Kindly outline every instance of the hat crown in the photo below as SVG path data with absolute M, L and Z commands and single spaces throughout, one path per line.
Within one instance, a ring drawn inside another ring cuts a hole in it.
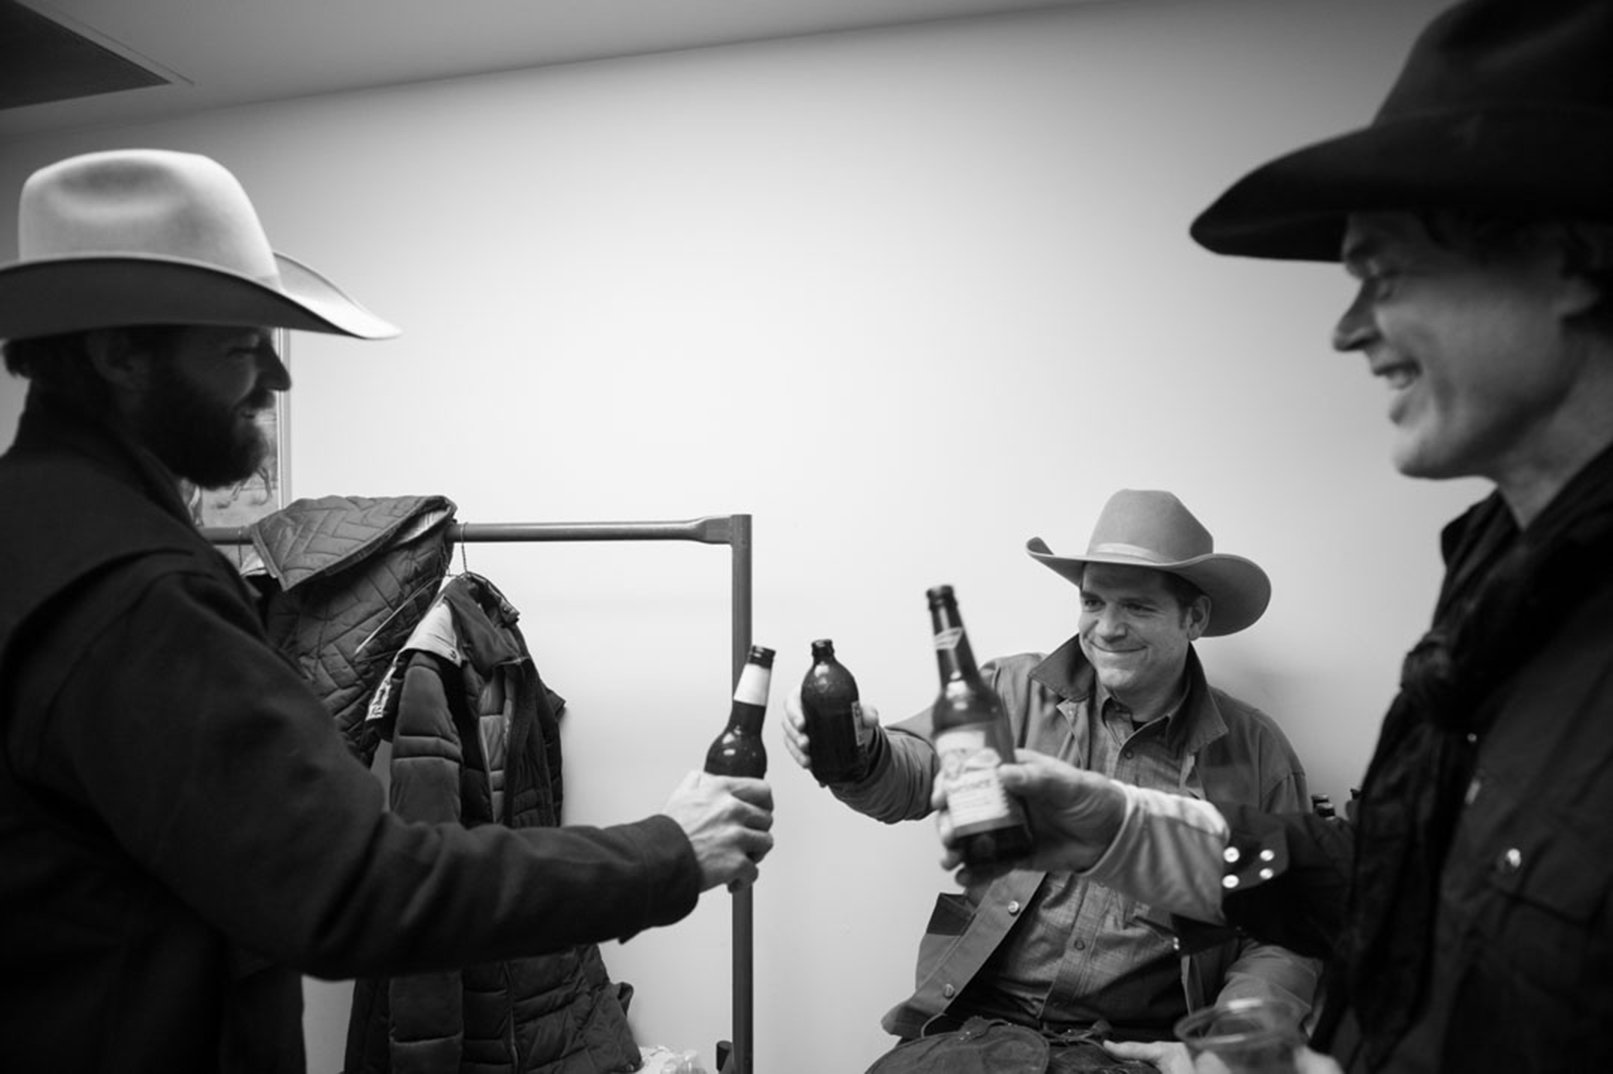
M 1128 555 L 1160 563 L 1180 563 L 1213 554 L 1214 538 L 1176 496 L 1166 491 L 1144 490 L 1121 490 L 1110 497 L 1096 523 L 1088 547 L 1088 555 Z
M 1470 0 L 1442 12 L 1419 35 L 1401 72 L 1378 113 L 1380 121 L 1427 111 L 1487 107 L 1523 109 L 1535 107 L 1613 108 L 1613 60 L 1607 53 L 1613 38 L 1613 4 L 1599 0 Z
M 193 262 L 268 283 L 278 282 L 277 264 L 264 230 L 243 188 L 229 171 L 205 156 L 161 150 L 122 150 L 80 155 L 37 170 L 25 183 L 19 203 L 19 254 L 25 261 L 102 256 Z

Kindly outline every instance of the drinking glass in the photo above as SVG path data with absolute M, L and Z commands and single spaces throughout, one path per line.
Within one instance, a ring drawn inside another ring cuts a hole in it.
M 1300 1074 L 1295 1055 L 1306 1041 L 1300 1026 L 1301 1013 L 1294 1005 L 1263 997 L 1248 997 L 1225 1001 L 1189 1014 L 1178 1022 L 1175 1029 L 1178 1038 L 1187 1046 L 1196 1074 Z

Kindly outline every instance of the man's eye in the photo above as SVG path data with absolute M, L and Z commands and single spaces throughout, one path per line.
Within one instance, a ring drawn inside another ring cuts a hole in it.
M 1394 266 L 1381 262 L 1373 261 L 1366 264 L 1362 273 L 1362 279 L 1380 291 L 1393 285 L 1400 275 L 1399 271 Z

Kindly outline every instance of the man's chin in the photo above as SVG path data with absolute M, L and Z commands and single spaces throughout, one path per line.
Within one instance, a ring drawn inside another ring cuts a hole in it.
M 230 488 L 247 481 L 259 472 L 267 456 L 267 445 L 261 442 L 254 450 L 233 452 L 227 457 L 212 457 L 205 459 L 188 460 L 181 465 L 173 468 L 177 474 L 199 488 L 210 491 Z

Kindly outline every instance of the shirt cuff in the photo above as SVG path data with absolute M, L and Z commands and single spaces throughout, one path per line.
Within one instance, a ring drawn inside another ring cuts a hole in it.
M 1125 815 L 1114 841 L 1090 868 L 1076 874 L 1175 914 L 1216 925 L 1226 922 L 1221 909 L 1223 867 L 1229 840 L 1229 827 L 1217 808 L 1201 800 L 1120 783 L 1125 799 Z

